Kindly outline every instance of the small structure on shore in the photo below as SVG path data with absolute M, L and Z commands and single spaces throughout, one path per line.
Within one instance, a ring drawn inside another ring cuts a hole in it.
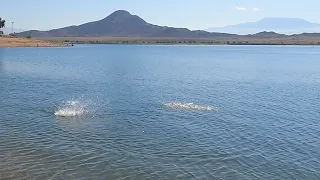
M 64 46 L 74 46 L 74 44 L 69 42 L 64 42 Z

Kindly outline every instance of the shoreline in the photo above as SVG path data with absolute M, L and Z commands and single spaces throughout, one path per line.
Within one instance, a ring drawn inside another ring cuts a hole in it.
M 91 45 L 166 45 L 170 46 L 179 45 L 186 45 L 186 46 L 190 45 L 190 46 L 194 45 L 213 46 L 221 45 L 222 46 L 320 46 L 320 44 L 305 43 L 303 44 L 292 44 L 288 43 L 284 44 L 274 43 L 246 43 L 248 44 L 242 43 L 234 43 L 230 44 L 224 43 L 184 43 L 107 43 L 109 42 L 101 43 L 97 43 L 83 42 L 79 43 L 75 42 L 71 42 L 67 44 L 77 45 L 86 45 L 84 44 Z M 72 45 L 68 45 L 70 46 Z
M 66 44 L 116 44 L 123 45 L 121 44 L 147 45 L 301 45 L 320 46 L 320 36 L 314 37 L 302 37 L 298 38 L 282 37 L 265 37 L 261 38 L 251 37 L 232 37 L 200 38 L 176 37 L 118 37 L 107 36 L 103 37 L 40 37 L 39 39 L 43 40 L 47 40 L 56 41 Z
M 63 47 L 65 46 L 62 42 L 46 40 L 32 39 L 33 38 L 18 37 L 5 35 L 1 35 L 0 38 L 0 48 L 7 48 L 26 47 Z
M 278 46 L 284 45 L 293 46 L 320 46 L 320 39 L 312 39 L 306 38 L 293 40 L 293 39 L 272 38 L 254 39 L 227 39 L 223 38 L 209 39 L 185 38 L 155 38 L 133 37 L 47 37 L 34 39 L 32 38 L 11 36 L 5 35 L 0 36 L 0 48 L 30 47 L 65 47 L 72 46 L 75 44 L 103 44 L 126 45 L 205 45 L 229 45 L 231 46 L 236 45 L 241 46 L 245 45 L 250 46 L 261 46 L 265 45 Z

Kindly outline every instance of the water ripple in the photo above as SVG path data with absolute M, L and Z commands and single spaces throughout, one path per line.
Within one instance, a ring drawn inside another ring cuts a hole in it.
M 218 108 L 213 106 L 209 106 L 199 105 L 192 103 L 173 102 L 168 102 L 170 103 L 165 103 L 164 105 L 169 108 L 178 109 L 192 110 L 207 111 L 213 111 L 217 112 L 222 111 Z

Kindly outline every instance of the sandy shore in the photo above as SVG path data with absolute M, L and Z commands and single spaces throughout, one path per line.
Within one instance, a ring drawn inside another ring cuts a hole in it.
M 65 46 L 63 45 L 65 44 L 56 42 L 44 40 L 40 40 L 17 37 L 7 36 L 0 36 L 0 47 L 58 47 Z

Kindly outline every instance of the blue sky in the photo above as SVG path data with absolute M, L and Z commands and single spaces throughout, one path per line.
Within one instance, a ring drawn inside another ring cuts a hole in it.
M 320 23 L 320 16 L 319 12 L 320 4 L 320 0 L 226 0 L 128 0 L 2 0 L 1 4 L 1 8 L 6 7 L 0 11 L 0 17 L 8 21 L 7 27 L 11 27 L 11 21 L 15 21 L 15 27 L 27 30 L 32 29 L 37 29 L 44 30 L 80 24 L 101 19 L 107 16 L 116 10 L 122 9 L 139 16 L 148 22 L 153 24 L 180 27 L 186 27 L 192 29 L 205 29 L 209 27 L 216 27 L 258 20 L 265 17 L 284 17 L 301 18 L 313 22 Z

